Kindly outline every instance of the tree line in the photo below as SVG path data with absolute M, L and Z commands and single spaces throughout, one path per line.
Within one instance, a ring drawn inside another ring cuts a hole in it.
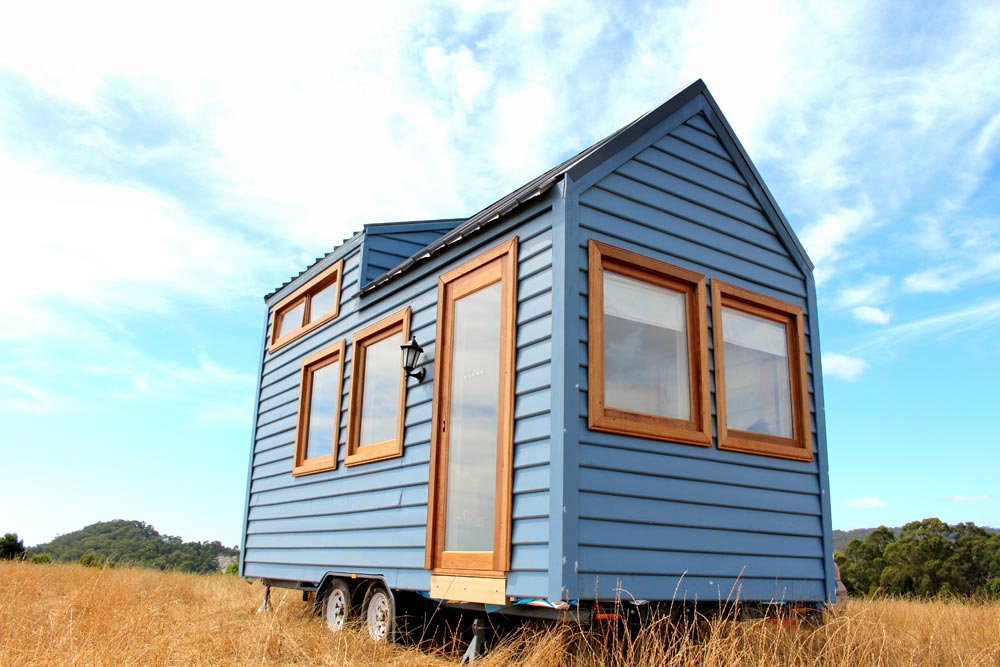
M 14 533 L 7 533 L 0 542 L 3 557 L 16 558 L 27 558 L 35 562 L 78 562 L 88 565 L 118 564 L 167 570 L 175 570 L 197 573 L 211 573 L 219 570 L 219 557 L 238 557 L 239 549 L 226 547 L 219 542 L 185 542 L 179 537 L 161 534 L 152 526 L 141 521 L 127 520 L 115 520 L 92 524 L 80 530 L 57 537 L 50 542 L 26 549 Z
M 950 525 L 935 517 L 909 523 L 895 531 L 881 525 L 863 539 L 853 539 L 843 551 L 834 552 L 843 582 L 851 595 L 886 595 L 923 597 L 954 596 L 1000 598 L 1000 534 L 969 522 Z

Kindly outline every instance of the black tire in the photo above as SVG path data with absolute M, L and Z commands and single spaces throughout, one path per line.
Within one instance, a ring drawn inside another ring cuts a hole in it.
M 353 613 L 350 586 L 342 579 L 334 578 L 329 581 L 317 598 L 316 607 L 317 614 L 322 616 L 331 632 L 339 632 L 343 630 L 345 624 L 353 619 Z
M 377 642 L 384 642 L 392 639 L 395 612 L 393 598 L 387 589 L 380 583 L 373 583 L 367 590 L 362 610 L 364 624 L 370 638 Z

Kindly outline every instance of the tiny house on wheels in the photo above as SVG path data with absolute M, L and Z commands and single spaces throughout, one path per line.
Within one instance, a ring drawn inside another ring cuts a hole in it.
M 469 218 L 369 225 L 266 298 L 267 322 L 262 350 L 241 552 L 241 575 L 315 596 L 333 629 L 356 613 L 377 637 L 391 633 L 401 611 L 418 602 L 513 615 L 595 617 L 600 605 L 715 604 L 729 600 L 816 607 L 836 598 L 816 298 L 811 262 L 704 83 L 697 81 L 645 115 Z

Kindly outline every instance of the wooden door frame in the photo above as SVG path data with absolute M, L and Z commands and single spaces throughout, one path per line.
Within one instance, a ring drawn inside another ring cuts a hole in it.
M 510 567 L 510 554 L 512 497 L 517 273 L 518 240 L 516 236 L 439 277 L 438 290 L 438 312 L 434 374 L 435 381 L 432 420 L 431 450 L 429 470 L 428 512 L 425 567 L 437 574 L 503 577 Z M 492 552 L 444 552 L 448 452 L 444 450 L 447 440 L 441 419 L 450 412 L 452 348 L 455 301 L 497 282 L 501 283 L 500 340 L 496 492 L 494 518 L 494 542 Z

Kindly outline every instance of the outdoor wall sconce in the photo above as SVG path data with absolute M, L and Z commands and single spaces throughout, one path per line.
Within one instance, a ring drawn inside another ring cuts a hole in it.
M 426 373 L 425 367 L 416 368 L 416 363 L 418 359 L 423 352 L 423 348 L 419 344 L 414 336 L 411 336 L 410 342 L 400 346 L 403 353 L 403 369 L 406 373 L 407 377 L 412 377 L 417 379 L 418 383 L 422 382 Z

